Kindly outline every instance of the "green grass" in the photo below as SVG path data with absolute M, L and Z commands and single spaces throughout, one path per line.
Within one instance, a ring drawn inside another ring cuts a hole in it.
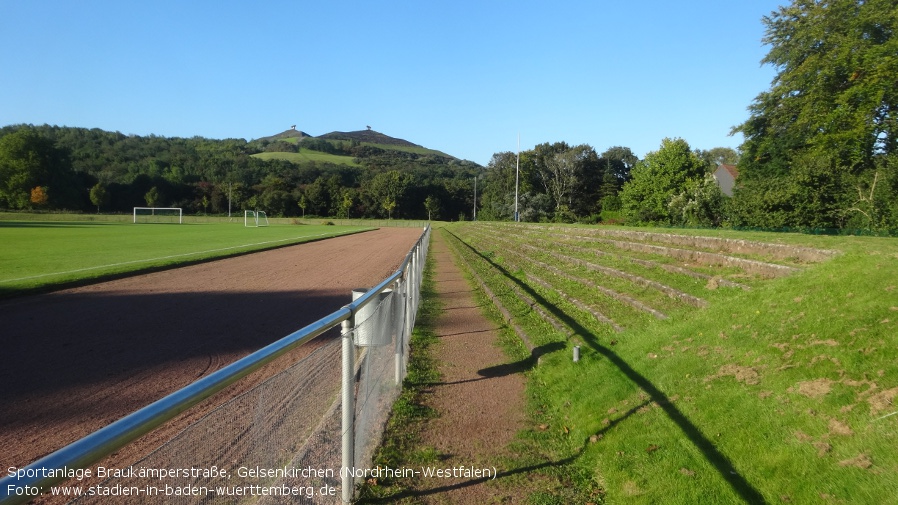
M 491 225 L 456 224 L 447 229 L 477 250 L 463 254 L 470 267 L 496 292 L 537 346 L 563 342 L 566 349 L 544 355 L 540 366 L 528 373 L 530 427 L 519 436 L 516 467 L 534 469 L 526 480 L 540 480 L 547 490 L 531 495 L 531 503 L 562 503 L 575 497 L 598 503 L 890 503 L 898 496 L 898 413 L 894 402 L 898 395 L 898 243 L 893 239 L 703 231 L 696 234 L 800 245 L 841 251 L 840 255 L 822 263 L 805 265 L 800 272 L 777 279 L 751 279 L 751 291 L 728 288 L 689 290 L 709 300 L 709 308 L 675 307 L 666 321 L 615 313 L 627 325 L 624 333 L 611 332 L 541 287 L 527 284 L 525 272 L 533 272 L 582 299 L 589 295 L 565 281 L 554 278 L 503 249 L 544 240 L 540 235 L 502 231 L 503 245 L 483 239 L 496 234 Z M 521 306 L 515 294 L 501 286 L 514 282 L 568 327 L 568 335 L 557 331 Z M 655 300 L 649 292 L 632 286 L 627 294 L 648 303 Z M 571 346 L 581 344 L 581 362 L 571 362 Z M 631 272 L 650 277 L 652 270 L 633 266 Z M 654 280 L 674 284 L 666 271 Z M 506 258 L 512 258 L 516 270 L 504 270 Z M 577 273 L 576 268 L 553 262 L 561 270 Z M 613 261 L 616 268 L 628 269 L 627 261 Z
M 432 154 L 447 157 L 451 157 L 443 152 L 419 146 L 411 146 L 392 144 L 384 144 L 368 142 L 360 142 L 361 146 L 373 147 L 389 151 L 389 150 L 412 153 L 422 155 L 428 155 Z M 350 141 L 328 139 L 328 142 L 336 146 L 341 146 L 345 148 L 351 144 Z
M 347 165 L 352 166 L 360 166 L 352 156 L 330 154 L 307 149 L 302 149 L 300 153 L 277 152 L 271 152 L 259 153 L 251 156 L 266 160 L 276 159 L 281 160 L 285 160 L 296 163 L 301 163 L 313 161 Z M 420 147 L 381 144 L 365 142 L 361 142 L 362 146 L 373 147 L 389 151 L 390 150 L 411 153 L 421 155 L 437 155 L 447 157 L 452 157 L 439 151 Z M 329 140 L 327 141 L 335 145 L 348 145 L 349 141 Z M 297 143 L 297 138 L 282 139 L 280 140 L 292 143 Z
M 255 154 L 251 156 L 264 160 L 269 160 L 274 159 L 281 160 L 285 160 L 296 163 L 303 163 L 312 161 L 322 163 L 329 163 L 353 166 L 361 166 L 355 162 L 353 156 L 336 155 L 305 149 L 299 153 L 279 152 L 268 152 Z
M 304 242 L 371 229 L 365 226 L 309 226 L 279 225 L 257 228 L 244 228 L 242 221 L 233 223 L 175 224 L 141 224 L 95 221 L 0 221 L 0 292 L 1 297 L 89 282 L 135 272 L 152 270 Z

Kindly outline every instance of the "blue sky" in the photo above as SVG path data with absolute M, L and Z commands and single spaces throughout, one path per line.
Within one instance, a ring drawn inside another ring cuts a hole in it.
M 4 69 L 0 75 L 0 125 L 25 123 L 96 128 L 140 135 L 253 139 L 278 133 L 293 125 L 309 134 L 372 129 L 485 165 L 496 151 L 514 151 L 519 133 L 523 150 L 544 142 L 588 143 L 600 152 L 613 145 L 628 146 L 641 158 L 668 137 L 683 137 L 694 148 L 739 147 L 741 136 L 728 136 L 731 127 L 745 121 L 752 98 L 769 88 L 774 69 L 759 64 L 764 55 L 762 18 L 784 2 L 767 0 L 621 1 L 422 1 L 314 2 L 156 1 L 152 2 L 0 0 L 0 41 Z

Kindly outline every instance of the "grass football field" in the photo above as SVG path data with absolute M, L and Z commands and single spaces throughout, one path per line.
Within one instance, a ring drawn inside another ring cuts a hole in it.
M 0 298 L 63 286 L 74 285 L 138 271 L 148 271 L 167 267 L 240 254 L 363 231 L 372 228 L 363 226 L 319 226 L 273 225 L 268 227 L 244 228 L 242 221 L 231 223 L 137 224 L 120 222 L 76 221 L 0 221 Z

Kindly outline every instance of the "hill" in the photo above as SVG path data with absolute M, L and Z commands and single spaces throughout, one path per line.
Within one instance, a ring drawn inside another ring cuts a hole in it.
M 357 141 L 361 143 L 365 143 L 378 144 L 388 146 L 397 146 L 419 148 L 424 147 L 402 139 L 395 138 L 370 129 L 350 132 L 339 132 L 337 131 L 322 135 L 318 138 L 329 140 L 340 140 Z
M 317 151 L 323 155 L 329 155 L 324 157 L 319 156 L 316 161 L 325 161 L 336 164 L 357 165 L 354 159 L 388 156 L 396 156 L 408 159 L 417 159 L 421 157 L 429 157 L 447 163 L 460 160 L 455 157 L 437 150 L 430 149 L 403 139 L 393 137 L 370 129 L 347 132 L 334 131 L 320 136 L 313 136 L 299 130 L 291 129 L 277 134 L 253 140 L 252 143 L 265 153 L 264 159 L 280 159 L 296 163 L 300 163 L 306 159 L 295 155 L 302 151 Z
M 289 129 L 277 134 L 268 137 L 264 137 L 256 140 L 259 141 L 267 141 L 272 142 L 280 140 L 295 139 L 301 139 L 309 137 L 313 137 L 311 135 L 302 131 L 294 129 Z
M 42 125 L 12 125 L 0 128 L 0 146 L 16 160 L 23 158 L 57 160 L 52 170 L 33 163 L 13 164 L 23 168 L 13 177 L 0 173 L 0 209 L 20 210 L 34 208 L 29 196 L 34 187 L 51 187 L 43 210 L 65 209 L 86 212 L 109 212 L 130 213 L 135 206 L 182 207 L 185 214 L 224 214 L 245 204 L 263 206 L 269 216 L 330 216 L 415 218 L 427 217 L 424 201 L 429 195 L 439 199 L 439 215 L 457 217 L 472 208 L 466 186 L 482 168 L 473 162 L 463 161 L 410 143 L 374 144 L 352 140 L 314 138 L 304 132 L 291 129 L 263 140 L 187 138 L 128 135 L 96 129 Z M 372 189 L 373 178 L 393 170 L 402 172 L 404 186 L 391 215 L 383 208 L 383 196 Z M 8 146 L 23 144 L 29 147 L 21 153 L 9 151 Z M 296 204 L 306 195 L 308 205 L 303 209 Z M 372 140 L 390 141 L 385 135 Z

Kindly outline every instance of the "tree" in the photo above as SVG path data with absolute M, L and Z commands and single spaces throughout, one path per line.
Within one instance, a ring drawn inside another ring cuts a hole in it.
M 106 186 L 99 182 L 92 187 L 89 194 L 91 203 L 97 207 L 97 213 L 99 214 L 101 206 L 108 203 L 109 195 Z
M 160 193 L 158 187 L 153 186 L 144 196 L 147 206 L 152 207 L 156 207 L 156 205 L 159 201 L 160 197 Z
M 776 71 L 770 90 L 759 94 L 750 107 L 750 118 L 733 130 L 744 134 L 743 155 L 740 165 L 740 177 L 748 180 L 790 174 L 795 159 L 808 153 L 827 159 L 851 174 L 873 169 L 876 155 L 898 154 L 898 51 L 898 41 L 895 37 L 898 25 L 898 11 L 893 0 L 793 0 L 790 5 L 782 7 L 763 18 L 767 33 L 762 41 L 772 47 L 762 62 L 774 66 Z
M 380 173 L 373 177 L 370 183 L 370 190 L 380 207 L 384 209 L 387 213 L 388 218 L 392 220 L 392 213 L 397 207 L 399 202 L 404 195 L 410 182 L 409 176 L 396 170 L 389 171 Z
M 623 212 L 626 220 L 637 223 L 664 224 L 673 224 L 680 219 L 674 217 L 669 204 L 674 197 L 687 190 L 690 184 L 695 184 L 705 178 L 707 172 L 705 163 L 692 152 L 686 140 L 665 138 L 658 151 L 651 152 L 631 171 L 632 179 L 624 185 L 620 195 Z
M 565 142 L 557 142 L 552 144 L 546 143 L 536 145 L 526 158 L 528 166 L 532 166 L 533 173 L 546 194 L 550 196 L 556 210 L 564 203 L 563 199 L 573 184 L 575 176 L 572 164 L 558 161 L 555 157 L 569 150 L 570 146 Z
M 601 154 L 601 159 L 607 161 L 608 166 L 618 182 L 618 188 L 622 188 L 623 184 L 630 180 L 630 171 L 635 167 L 639 160 L 628 147 L 615 146 L 608 149 Z
M 513 152 L 507 152 L 494 153 L 484 173 L 482 189 L 479 193 L 478 198 L 480 206 L 480 212 L 487 219 L 513 219 L 517 162 L 517 155 Z M 519 194 L 529 190 L 528 186 L 525 181 L 518 181 L 519 189 Z
M 304 220 L 305 216 L 305 211 L 308 206 L 308 201 L 305 195 L 306 194 L 302 194 L 299 201 L 297 202 L 302 211 L 302 217 Z
M 726 147 L 716 147 L 709 150 L 701 150 L 696 153 L 700 158 L 708 163 L 713 169 L 722 164 L 735 165 L 739 162 L 740 156 L 737 150 Z
M 52 140 L 40 134 L 33 128 L 25 127 L 0 137 L 0 206 L 16 209 L 23 209 L 31 205 L 31 190 L 36 187 L 45 187 L 61 188 L 60 194 L 54 196 L 52 201 L 49 196 L 45 202 L 60 206 L 73 205 L 72 199 L 66 192 L 74 189 L 76 185 L 72 180 L 71 167 L 64 150 L 58 149 Z
M 428 221 L 432 220 L 433 217 L 439 217 L 439 213 L 440 205 L 439 199 L 434 197 L 433 195 L 428 195 L 424 202 L 425 209 L 428 215 Z
M 347 188 L 342 190 L 342 197 L 340 201 L 340 205 L 338 215 L 338 217 L 346 219 L 350 217 L 350 212 L 354 203 L 353 190 Z
M 721 225 L 723 217 L 724 196 L 712 174 L 708 173 L 703 179 L 693 179 L 688 181 L 684 190 L 673 197 L 668 205 L 671 212 L 672 224 L 696 227 L 716 227 Z
M 49 199 L 48 192 L 48 188 L 43 186 L 36 186 L 31 190 L 30 195 L 30 202 L 34 205 L 39 207 L 43 207 L 48 203 Z

